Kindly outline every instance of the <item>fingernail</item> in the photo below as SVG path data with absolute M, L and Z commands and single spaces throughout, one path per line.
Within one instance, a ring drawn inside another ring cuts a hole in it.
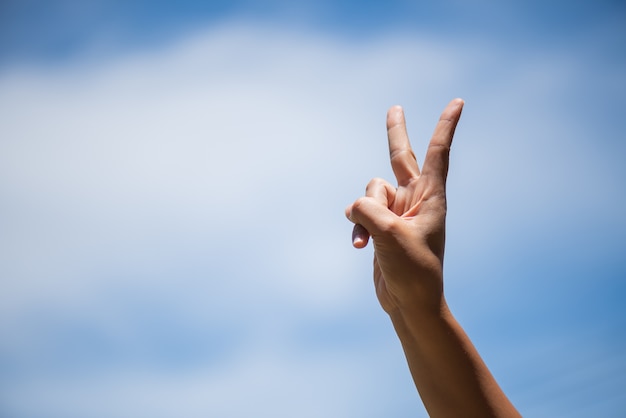
M 355 248 L 363 248 L 367 245 L 369 238 L 369 233 L 361 224 L 356 224 L 353 229 L 352 238 L 352 243 Z

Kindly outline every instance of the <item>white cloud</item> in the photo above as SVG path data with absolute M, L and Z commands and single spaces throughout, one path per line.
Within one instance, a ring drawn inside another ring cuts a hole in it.
M 38 411 L 89 411 L 95 397 L 105 392 L 102 414 L 117 417 L 150 407 L 151 416 L 170 416 L 186 406 L 185 416 L 220 410 L 215 416 L 248 416 L 261 409 L 274 416 L 303 416 L 367 416 L 350 409 L 363 391 L 382 392 L 371 401 L 370 411 L 395 403 L 398 386 L 377 381 L 365 358 L 353 359 L 340 350 L 309 363 L 290 345 L 290 330 L 305 317 L 325 318 L 368 312 L 375 302 L 361 299 L 370 288 L 369 257 L 349 247 L 350 226 L 343 217 L 343 207 L 360 194 L 371 176 L 388 176 L 383 112 L 392 104 L 404 103 L 416 151 L 420 155 L 443 104 L 457 94 L 468 101 L 453 154 L 450 217 L 451 248 L 448 254 L 452 272 L 491 262 L 484 249 L 497 250 L 500 242 L 528 227 L 539 231 L 563 213 L 563 229 L 597 207 L 580 192 L 592 190 L 611 202 L 599 212 L 623 231 L 623 198 L 614 192 L 624 175 L 618 157 L 597 149 L 585 136 L 589 124 L 582 115 L 575 123 L 565 108 L 553 107 L 566 88 L 589 75 L 567 52 L 551 61 L 479 45 L 455 44 L 400 34 L 358 45 L 312 35 L 266 28 L 225 25 L 160 50 L 62 68 L 7 72 L 0 79 L 0 147 L 1 236 L 0 354 L 14 360 L 22 350 L 41 361 L 39 347 L 52 343 L 37 334 L 45 318 L 82 318 L 121 351 L 146 350 L 141 320 L 132 308 L 161 311 L 196 330 L 222 323 L 244 339 L 275 332 L 278 340 L 268 353 L 257 343 L 235 344 L 242 353 L 220 371 L 209 369 L 175 377 L 132 371 L 133 377 L 114 369 L 109 379 L 90 376 L 86 385 L 70 379 L 53 387 L 49 375 L 25 380 L 9 392 L 18 409 L 41 395 Z M 477 276 L 471 287 L 477 293 L 496 278 Z M 362 356 L 386 356 L 387 345 L 366 348 Z M 396 378 L 405 372 L 402 358 L 386 372 Z M 286 359 L 270 353 L 286 343 Z M 451 283 L 452 291 L 471 286 L 467 283 Z M 84 404 L 68 394 L 78 389 Z M 269 383 L 253 381 L 260 376 L 268 377 Z M 277 395 L 290 390 L 287 400 Z M 416 396 L 409 386 L 406 398 Z
M 248 253 L 294 254 L 283 261 L 294 274 L 301 269 L 302 255 L 312 251 L 324 253 L 339 246 L 332 242 L 324 246 L 323 230 L 336 236 L 339 228 L 350 230 L 342 215 L 344 206 L 357 195 L 371 175 L 369 166 L 385 164 L 373 151 L 384 150 L 384 100 L 379 100 L 384 89 L 395 90 L 409 79 L 406 69 L 389 72 L 389 61 L 408 62 L 399 52 L 409 46 L 383 43 L 368 51 L 299 36 L 294 37 L 268 31 L 237 28 L 202 34 L 170 50 L 86 67 L 67 68 L 63 71 L 4 75 L 2 85 L 2 188 L 11 200 L 12 217 L 5 242 L 13 254 L 7 265 L 28 288 L 42 286 L 52 275 L 74 287 L 78 276 L 89 275 L 93 265 L 125 262 L 150 265 L 168 249 L 164 234 L 198 241 L 227 240 L 226 246 Z M 328 278 L 328 293 L 345 287 L 345 282 Z M 437 56 L 436 48 L 423 43 L 424 56 Z M 328 277 L 327 267 L 319 263 L 316 270 Z M 381 142 L 371 147 L 361 145 L 374 141 Z M 16 295 L 4 294 L 9 301 Z

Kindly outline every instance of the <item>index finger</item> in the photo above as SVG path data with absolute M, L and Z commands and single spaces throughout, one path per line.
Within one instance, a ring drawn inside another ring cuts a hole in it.
M 413 179 L 419 175 L 419 168 L 414 154 L 411 147 L 406 129 L 406 125 L 403 110 L 400 106 L 395 106 L 389 109 L 387 116 L 387 127 L 389 150 L 391 165 L 399 186 L 405 186 Z
M 461 114 L 464 103 L 463 99 L 453 99 L 447 106 L 442 113 L 435 129 L 428 148 L 425 159 L 422 174 L 436 177 L 445 182 L 447 177 L 450 150 L 455 130 Z

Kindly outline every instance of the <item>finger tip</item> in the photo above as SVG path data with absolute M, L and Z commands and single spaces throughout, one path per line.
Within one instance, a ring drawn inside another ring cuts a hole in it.
M 388 128 L 404 123 L 404 111 L 402 106 L 398 105 L 395 105 L 388 109 L 387 116 L 387 126 Z
M 387 114 L 389 118 L 397 117 L 398 115 L 402 116 L 404 114 L 404 110 L 402 106 L 400 105 L 392 105 L 388 110 Z
M 368 241 L 360 237 L 356 237 L 355 239 L 354 237 L 352 244 L 354 248 L 361 249 L 367 246 L 367 242 Z

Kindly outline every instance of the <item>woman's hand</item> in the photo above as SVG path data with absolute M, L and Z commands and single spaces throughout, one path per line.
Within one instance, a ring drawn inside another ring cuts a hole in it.
M 365 248 L 371 235 L 374 243 L 374 279 L 378 298 L 384 310 L 390 314 L 399 309 L 406 309 L 437 313 L 445 304 L 443 297 L 443 266 L 445 235 L 446 197 L 446 181 L 451 143 L 464 103 L 460 98 L 449 103 L 440 117 L 429 145 L 423 166 L 420 170 L 408 138 L 403 110 L 398 106 L 392 107 L 387 114 L 387 128 L 391 165 L 397 181 L 397 187 L 381 179 L 375 178 L 367 185 L 365 196 L 358 199 L 346 209 L 346 215 L 355 225 L 353 233 L 353 245 L 357 248 Z

